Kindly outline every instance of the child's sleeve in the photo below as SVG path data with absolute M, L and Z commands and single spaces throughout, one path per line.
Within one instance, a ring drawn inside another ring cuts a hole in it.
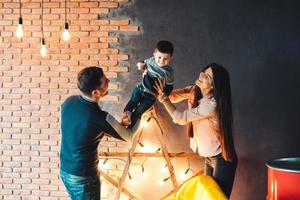
M 163 91 L 166 96 L 169 96 L 171 93 L 174 87 L 172 86 L 174 85 L 167 85 L 164 87 L 164 91 Z
M 166 72 L 166 78 L 165 76 L 166 82 L 166 86 L 164 88 L 164 94 L 167 96 L 169 96 L 172 91 L 174 87 L 174 72 L 172 68 L 171 67 L 167 69 Z

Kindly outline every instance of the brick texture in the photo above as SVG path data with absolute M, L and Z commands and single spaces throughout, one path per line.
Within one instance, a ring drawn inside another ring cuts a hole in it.
M 119 32 L 126 33 L 138 32 L 139 27 L 135 26 L 130 19 L 119 19 L 115 18 L 109 19 L 106 15 L 130 1 L 126 0 L 114 0 L 100 1 L 73 0 L 67 2 L 67 17 L 69 21 L 72 37 L 69 43 L 63 42 L 61 38 L 64 21 L 64 1 L 50 0 L 45 0 L 44 7 L 44 33 L 48 54 L 44 59 L 40 56 L 41 20 L 41 1 L 29 0 L 22 1 L 22 11 L 24 36 L 21 40 L 14 36 L 19 15 L 19 5 L 17 1 L 12 0 L 0 1 L 0 148 L 0 200 L 12 199 L 60 200 L 67 200 L 68 196 L 59 177 L 60 121 L 60 105 L 68 96 L 79 93 L 76 86 L 76 75 L 83 68 L 89 66 L 102 66 L 107 76 L 113 78 L 118 78 L 118 74 L 128 72 L 128 66 L 122 65 L 122 61 L 130 60 L 130 55 L 124 55 L 121 50 L 116 47 L 121 39 L 117 36 Z M 105 137 L 100 150 L 107 151 L 124 151 L 124 143 Z M 122 171 L 119 166 L 125 163 L 115 162 L 113 167 L 106 173 L 119 176 Z M 109 90 L 118 90 L 120 83 L 117 79 L 110 81 Z M 115 95 L 108 95 L 103 101 L 119 101 L 119 97 Z M 103 192 L 102 199 L 111 199 L 108 193 Z

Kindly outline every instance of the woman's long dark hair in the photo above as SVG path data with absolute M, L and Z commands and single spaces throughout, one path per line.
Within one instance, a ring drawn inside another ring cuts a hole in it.
M 222 153 L 223 158 L 228 161 L 232 161 L 236 159 L 236 154 L 233 141 L 233 116 L 232 112 L 231 93 L 230 80 L 228 71 L 221 65 L 214 63 L 212 63 L 203 69 L 203 72 L 210 67 L 213 73 L 213 96 L 216 101 L 217 107 L 217 116 L 219 121 L 220 129 L 218 137 L 221 143 Z

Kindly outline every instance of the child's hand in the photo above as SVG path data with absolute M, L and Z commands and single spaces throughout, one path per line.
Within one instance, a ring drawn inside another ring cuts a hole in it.
M 142 62 L 138 62 L 137 65 L 138 70 L 145 70 L 146 66 L 145 68 L 146 64 Z

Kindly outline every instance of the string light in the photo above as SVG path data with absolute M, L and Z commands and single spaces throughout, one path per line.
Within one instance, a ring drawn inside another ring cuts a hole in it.
M 158 185 L 161 186 L 165 183 L 164 182 L 161 178 L 158 182 Z
M 24 34 L 23 29 L 23 22 L 21 10 L 22 4 L 21 0 L 19 1 L 20 3 L 20 12 L 19 10 L 20 14 L 20 17 L 18 19 L 18 23 L 16 31 L 15 36 L 21 39 L 22 38 Z
M 67 5 L 67 0 L 65 0 L 65 17 L 64 30 L 62 34 L 62 37 L 63 41 L 68 42 L 70 40 L 71 36 L 69 30 L 69 25 L 67 21 L 67 8 L 66 3 Z
M 128 171 L 129 183 L 130 185 L 134 185 L 135 184 L 135 180 L 133 180 L 133 179 L 129 172 Z
M 138 144 L 143 148 L 144 148 L 143 142 L 142 144 L 139 140 Z
M 187 175 L 190 170 L 190 168 L 189 168 L 181 175 L 181 179 L 184 180 L 186 179 Z
M 165 182 L 171 178 L 170 176 L 164 179 L 161 179 L 158 181 L 158 185 L 162 186 Z
M 151 157 L 157 153 L 162 149 L 160 148 L 159 148 L 155 151 L 153 151 L 153 146 L 151 151 L 148 152 L 153 152 L 152 155 L 148 155 L 141 164 L 136 163 L 138 166 L 139 164 L 141 168 L 141 172 L 140 175 L 142 179 L 144 179 L 148 176 L 147 175 L 145 168 L 145 162 Z M 159 186 L 163 186 L 166 182 L 172 178 L 170 174 L 169 174 L 167 178 L 162 178 L 157 181 L 157 183 Z M 186 169 L 181 177 L 184 179 L 186 178 L 190 171 L 194 172 L 195 173 L 190 167 L 190 162 L 188 158 L 188 168 Z M 136 183 L 136 179 L 133 179 L 133 178 L 129 171 L 128 170 L 127 175 L 129 178 L 128 184 L 129 183 L 131 185 L 135 185 Z M 149 146 L 146 144 L 147 145 L 143 144 L 140 140 L 142 135 L 142 131 L 137 142 L 143 149 L 145 149 Z M 168 169 L 168 164 L 169 164 L 173 165 L 170 163 L 166 163 L 166 164 L 162 166 L 162 171 L 167 172 L 169 168 Z M 180 152 L 170 158 L 169 157 L 170 161 L 174 158 L 178 157 L 180 155 L 185 154 L 185 152 Z M 105 159 L 102 163 L 102 164 L 107 162 L 108 159 L 106 154 L 103 155 L 105 155 Z M 164 133 L 159 125 L 157 120 L 155 120 L 159 127 L 162 134 Z M 150 116 L 150 118 L 143 122 L 149 122 L 151 118 Z M 118 159 L 116 158 L 109 158 L 112 159 Z M 143 128 L 146 127 L 145 125 Z M 154 117 L 153 117 L 154 119 L 156 118 Z M 126 162 L 128 161 L 123 161 Z M 133 164 L 135 163 L 130 163 Z
M 144 128 L 148 126 L 148 124 L 152 117 L 150 117 L 146 120 L 142 120 L 141 123 L 141 127 Z
M 152 145 L 150 146 L 151 145 L 146 145 L 140 141 L 140 139 L 142 135 L 141 133 L 138 140 L 138 143 L 141 148 L 142 146 L 142 152 L 152 152 L 154 149 Z M 148 126 L 149 122 L 153 117 L 151 116 L 146 120 L 142 120 L 141 123 L 142 130 Z
M 107 158 L 103 161 L 103 165 L 105 165 L 108 160 L 108 158 Z
M 165 165 L 161 167 L 161 172 L 165 173 L 168 172 L 168 168 L 166 163 Z
M 108 160 L 108 158 L 106 157 L 103 162 L 99 162 L 99 168 L 101 169 L 105 168 L 106 164 Z
M 104 169 L 102 168 L 108 167 L 106 165 L 108 161 L 113 159 L 116 160 L 120 160 L 126 163 L 127 161 L 123 159 L 119 158 L 108 158 L 105 152 L 105 156 L 106 156 L 104 160 L 102 161 L 104 162 L 99 162 L 99 167 L 98 165 L 99 169 Z M 136 165 L 138 164 L 135 163 L 131 163 Z
M 168 167 L 167 162 L 165 165 L 161 167 L 161 172 L 165 173 L 168 172 Z M 178 157 L 180 155 L 184 154 L 184 152 L 179 152 L 181 153 L 178 153 L 172 158 L 170 158 L 170 161 L 174 158 Z
M 145 172 L 144 166 L 143 165 L 141 166 L 142 170 L 141 178 L 144 179 L 148 176 L 147 175 Z
M 181 179 L 182 181 L 186 180 L 186 179 L 190 170 L 191 171 L 194 173 L 195 173 L 194 170 L 193 171 L 190 167 L 190 162 L 189 158 L 187 158 L 188 162 L 188 167 L 185 171 L 185 172 L 181 174 Z
M 45 41 L 44 36 L 43 21 L 43 10 L 44 0 L 42 0 L 42 11 L 41 22 L 42 32 L 42 36 L 40 50 L 40 54 L 43 58 L 44 57 L 47 55 L 47 50 Z
M 141 178 L 144 179 L 148 176 L 147 175 L 144 168 L 144 165 L 148 158 L 152 156 L 154 154 L 160 151 L 162 149 L 160 148 L 159 148 L 148 157 L 146 158 L 145 159 L 141 165 L 142 175 L 141 173 Z

